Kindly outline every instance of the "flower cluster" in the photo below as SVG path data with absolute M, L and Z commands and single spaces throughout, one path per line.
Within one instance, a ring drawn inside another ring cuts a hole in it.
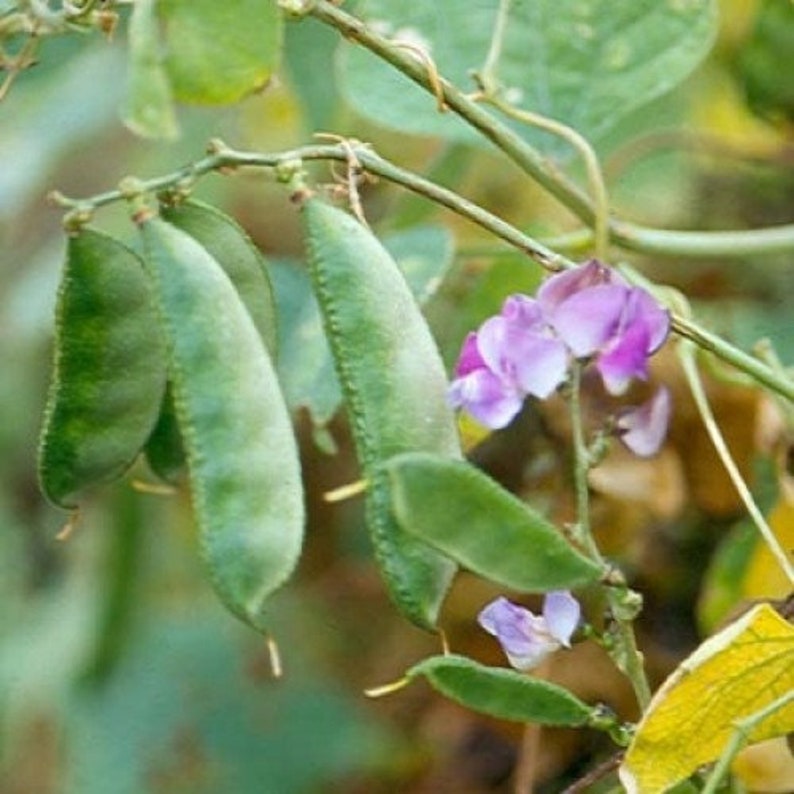
M 488 604 L 479 614 L 478 622 L 486 631 L 498 639 L 511 665 L 518 670 L 527 670 L 537 666 L 549 655 L 561 647 L 570 647 L 570 640 L 580 621 L 581 611 L 578 601 L 567 591 L 552 591 L 545 596 L 541 616 L 537 616 L 530 611 L 501 597 Z
M 505 427 L 520 410 L 526 395 L 546 399 L 565 381 L 571 359 L 592 360 L 609 394 L 622 395 L 633 379 L 647 379 L 649 357 L 662 346 L 670 330 L 670 316 L 647 291 L 630 285 L 617 272 L 594 260 L 552 277 L 542 284 L 535 299 L 518 293 L 507 298 L 500 314 L 486 320 L 476 333 L 470 333 L 464 343 L 449 392 L 451 406 L 465 409 L 480 422 L 493 429 Z M 616 424 L 624 442 L 639 455 L 654 454 L 664 437 L 670 408 L 668 391 L 660 390 L 647 406 L 625 413 Z

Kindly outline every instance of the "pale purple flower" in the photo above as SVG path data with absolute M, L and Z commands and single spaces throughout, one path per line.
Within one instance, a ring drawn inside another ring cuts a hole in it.
M 542 285 L 538 293 L 538 301 L 549 325 L 577 359 L 595 356 L 595 366 L 601 375 L 607 391 L 615 395 L 624 393 L 633 378 L 647 379 L 647 359 L 660 348 L 668 335 L 670 326 L 669 314 L 643 289 L 631 286 L 617 273 L 593 260 L 579 267 L 554 276 Z
M 541 617 L 501 596 L 489 604 L 478 614 L 478 622 L 486 631 L 498 639 L 511 665 L 518 670 L 528 670 L 538 665 L 550 654 L 562 647 L 570 647 L 570 640 L 580 621 L 581 609 L 578 602 L 569 591 L 553 591 L 545 595 Z
M 477 332 L 469 335 L 464 344 L 449 393 L 450 404 L 456 408 L 464 408 L 485 425 L 494 429 L 506 426 L 518 412 L 525 397 L 529 395 L 545 400 L 565 379 L 570 359 L 592 359 L 608 392 L 617 395 L 624 393 L 633 379 L 647 379 L 648 359 L 665 341 L 670 329 L 670 315 L 643 289 L 629 285 L 619 274 L 594 259 L 582 265 L 552 276 L 538 289 L 537 300 L 524 295 L 512 295 L 505 302 L 500 314 L 486 320 Z
M 640 406 L 624 411 L 617 420 L 617 427 L 620 439 L 634 454 L 644 457 L 649 457 L 657 453 L 663 443 L 667 428 L 671 411 L 671 400 L 670 393 L 665 387 L 661 387 L 647 402 Z
M 559 385 L 565 377 L 568 359 L 565 345 L 551 335 L 534 300 L 522 295 L 514 295 L 507 299 L 500 314 L 487 320 L 476 333 L 470 333 L 465 340 L 449 392 L 449 401 L 453 408 L 463 407 L 484 425 L 494 429 L 506 426 L 520 410 L 525 397 L 529 394 L 542 399 L 549 396 Z

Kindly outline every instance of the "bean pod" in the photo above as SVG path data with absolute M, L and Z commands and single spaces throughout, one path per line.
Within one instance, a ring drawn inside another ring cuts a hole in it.
M 443 365 L 427 325 L 396 263 L 370 231 L 349 215 L 313 196 L 304 202 L 302 210 L 311 279 L 317 295 L 345 399 L 360 462 L 368 485 L 366 497 L 367 520 L 380 566 L 394 602 L 408 618 L 421 627 L 432 629 L 455 570 L 453 562 L 399 528 L 392 511 L 388 479 L 381 465 L 393 455 L 410 451 L 426 451 L 460 459 L 461 453 L 453 417 L 446 403 L 446 379 Z
M 251 317 L 263 342 L 274 357 L 276 350 L 276 319 L 274 295 L 265 259 L 250 238 L 234 219 L 211 206 L 192 199 L 178 204 L 164 205 L 161 209 L 162 218 L 184 231 L 200 243 L 223 269 L 235 287 Z M 146 446 L 146 457 L 151 468 L 160 478 L 174 485 L 185 477 L 185 460 L 184 445 L 177 424 L 170 386 L 166 392 L 158 422 Z
M 186 451 L 192 500 L 199 527 L 202 553 L 219 596 L 231 611 L 256 628 L 262 629 L 262 610 L 266 597 L 288 577 L 297 562 L 301 546 L 304 516 L 299 460 L 291 423 L 270 359 L 253 322 L 228 276 L 214 258 L 191 235 L 144 211 L 137 217 L 143 237 L 146 265 L 154 284 L 162 327 L 168 350 L 168 373 L 172 386 L 177 420 Z
M 75 508 L 86 490 L 121 477 L 138 455 L 156 421 L 165 383 L 165 356 L 149 279 L 138 256 L 120 242 L 98 231 L 86 228 L 68 239 L 66 261 L 57 301 L 54 367 L 39 449 L 39 477 L 43 492 L 51 502 L 68 509 Z

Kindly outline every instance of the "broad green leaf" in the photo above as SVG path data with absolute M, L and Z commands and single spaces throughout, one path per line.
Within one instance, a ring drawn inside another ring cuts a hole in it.
M 393 508 L 399 524 L 407 531 L 416 535 L 476 573 L 511 589 L 539 592 L 563 588 L 572 588 L 594 581 L 600 574 L 600 568 L 573 548 L 549 521 L 470 464 L 424 453 L 406 453 L 392 458 L 385 464 L 392 486 Z
M 794 46 L 794 6 L 790 3 L 782 3 L 777 0 L 762 0 L 753 32 L 740 53 L 738 64 L 739 75 L 744 87 L 750 107 L 759 114 L 767 118 L 790 121 L 794 116 L 794 76 L 789 68 L 781 69 L 781 63 L 787 62 Z
M 683 80 L 708 52 L 716 33 L 717 12 L 715 0 L 634 0 L 618 4 L 610 0 L 525 0 L 511 5 L 497 76 L 503 86 L 521 97 L 517 105 L 568 124 L 593 141 L 606 133 L 626 114 L 670 89 Z M 482 67 L 490 46 L 499 0 L 488 0 L 462 5 L 456 0 L 369 0 L 365 6 L 367 21 L 385 26 L 396 39 L 405 39 L 428 50 L 441 75 L 464 90 L 475 89 L 469 73 Z M 438 114 L 432 97 L 360 46 L 348 45 L 343 52 L 341 88 L 355 109 L 374 121 L 401 130 L 481 143 L 485 141 L 451 114 Z M 537 145 L 549 147 L 549 136 L 524 128 L 525 137 Z
M 130 54 L 129 61 L 129 73 L 126 104 L 123 114 L 125 124 L 136 133 L 145 137 L 173 139 L 178 135 L 178 128 L 174 109 L 172 92 L 163 62 L 160 49 L 159 32 L 155 8 L 156 0 L 140 0 L 133 5 L 128 32 Z
M 594 716 L 595 710 L 562 687 L 509 669 L 484 666 L 464 657 L 455 655 L 429 657 L 411 668 L 406 675 L 411 679 L 423 676 L 439 692 L 472 710 L 500 719 L 560 726 L 583 726 Z
M 307 407 L 316 427 L 325 427 L 341 404 L 341 394 L 329 347 L 323 331 L 320 313 L 308 278 L 303 270 L 288 262 L 272 262 L 271 274 L 280 310 L 278 314 L 278 336 L 280 343 L 278 362 L 279 375 L 288 405 L 294 410 L 300 407 Z M 422 225 L 406 231 L 383 236 L 383 244 L 398 264 L 417 300 L 422 303 L 432 296 L 451 265 L 453 253 L 453 238 L 446 228 L 436 225 Z
M 163 24 L 165 44 L 165 66 L 175 97 L 182 102 L 200 104 L 230 104 L 265 86 L 278 62 L 282 37 L 282 20 L 276 2 L 261 0 L 159 0 L 158 11 Z
M 334 120 L 340 109 L 339 97 L 333 77 L 333 60 L 338 38 L 336 31 L 311 18 L 306 18 L 299 24 L 286 25 L 285 59 L 290 81 L 303 108 L 304 125 L 309 133 L 319 130 L 328 130 L 334 128 Z M 323 79 L 318 79 L 318 75 L 322 75 Z
M 768 706 L 794 687 L 794 628 L 768 604 L 761 604 L 706 641 L 678 667 L 657 692 L 638 727 L 620 770 L 620 777 L 629 794 L 660 794 L 679 781 L 685 779 L 699 767 L 719 758 L 735 729 L 737 720 L 748 717 Z M 750 743 L 794 732 L 794 704 L 789 704 L 756 726 L 748 737 Z

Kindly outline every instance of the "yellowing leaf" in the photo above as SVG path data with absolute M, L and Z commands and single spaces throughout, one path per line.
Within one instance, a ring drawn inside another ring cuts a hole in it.
M 767 546 L 759 537 L 756 543 L 742 582 L 742 597 L 747 599 L 762 598 L 783 598 L 790 592 L 790 584 L 785 574 Z M 794 505 L 783 494 L 768 516 L 768 522 L 775 535 L 784 549 L 794 548 Z
M 695 771 L 698 767 L 719 758 L 735 729 L 735 722 L 759 711 L 794 688 L 794 628 L 767 604 L 760 604 L 735 622 L 703 643 L 667 680 L 654 697 L 638 727 L 619 773 L 628 794 L 660 794 Z M 751 743 L 794 731 L 794 703 L 782 708 L 758 724 L 748 737 Z

